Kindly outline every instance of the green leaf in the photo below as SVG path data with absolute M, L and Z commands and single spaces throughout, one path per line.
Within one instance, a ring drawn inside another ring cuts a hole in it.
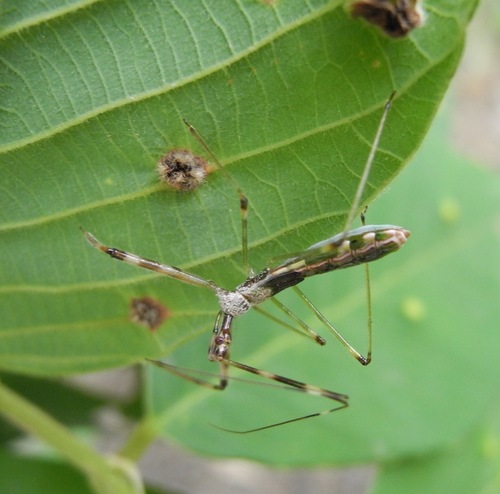
M 214 174 L 207 185 L 191 195 L 162 190 L 156 181 L 155 160 L 167 147 L 196 147 L 181 120 L 182 116 L 193 122 L 251 199 L 250 238 L 254 266 L 262 266 L 271 255 L 297 250 L 341 228 L 384 103 L 394 86 L 401 91 L 381 146 L 385 149 L 366 195 L 367 201 L 394 176 L 420 140 L 455 67 L 462 46 L 464 21 L 471 5 L 467 1 L 446 15 L 436 14 L 415 38 L 393 43 L 366 25 L 349 19 L 343 9 L 322 1 L 312 5 L 280 5 L 275 9 L 251 2 L 244 11 L 231 2 L 182 7 L 166 2 L 135 11 L 127 4 L 95 4 L 6 36 L 2 41 L 4 85 L 1 228 L 5 251 L 1 261 L 3 305 L 0 365 L 5 369 L 45 374 L 78 372 L 131 363 L 147 356 L 158 356 L 203 326 L 215 309 L 210 295 L 117 263 L 89 249 L 77 227 L 87 228 L 102 239 L 140 254 L 191 269 L 231 287 L 244 277 L 239 262 L 239 216 L 234 192 L 221 175 Z M 128 322 L 128 305 L 132 296 L 151 295 L 168 305 L 173 317 L 157 336 Z M 448 33 L 449 42 L 436 44 L 428 35 L 438 25 Z
M 0 259 L 2 314 L 0 333 L 0 367 L 5 370 L 44 375 L 59 375 L 107 368 L 166 355 L 178 347 L 182 353 L 175 360 L 186 367 L 201 368 L 217 307 L 212 294 L 114 261 L 87 246 L 79 229 L 80 225 L 108 244 L 186 269 L 231 288 L 245 279 L 240 258 L 240 220 L 236 192 L 221 173 L 214 173 L 196 192 L 181 194 L 163 189 L 156 180 L 155 161 L 168 149 L 181 146 L 205 155 L 181 121 L 186 117 L 198 130 L 250 199 L 249 239 L 252 265 L 259 270 L 271 257 L 299 250 L 342 230 L 386 99 L 394 88 L 398 91 L 362 203 L 367 204 L 393 179 L 420 144 L 456 68 L 463 46 L 466 25 L 476 4 L 474 0 L 426 2 L 427 24 L 405 40 L 390 40 L 368 24 L 350 18 L 339 2 L 328 1 L 260 3 L 213 0 L 206 2 L 149 2 L 146 6 L 120 2 L 97 2 L 43 17 L 34 14 L 14 19 L 0 39 L 2 94 L 0 149 L 0 231 L 4 248 Z M 240 413 L 248 399 L 256 403 L 253 387 L 247 394 L 210 395 L 183 382 L 171 382 L 163 377 L 150 383 L 156 397 L 153 413 L 165 421 L 165 432 L 188 445 L 211 454 L 246 456 L 282 464 L 326 462 L 392 456 L 397 450 L 390 437 L 381 443 L 357 423 L 355 399 L 351 410 L 286 431 L 269 431 L 282 439 L 263 449 L 259 437 L 220 439 L 221 432 L 206 425 L 207 420 L 218 422 L 214 411 Z M 251 314 L 236 323 L 234 357 L 244 362 L 352 394 L 350 380 L 363 375 L 357 396 L 367 396 L 366 411 L 377 401 L 390 402 L 370 378 L 340 351 L 316 348 Z M 129 322 L 129 300 L 142 296 L 155 297 L 167 306 L 171 317 L 156 334 Z M 335 299 L 351 301 L 342 311 L 351 315 L 363 302 L 362 282 L 341 281 Z M 394 326 L 380 317 L 376 324 L 376 366 L 392 369 L 381 343 L 396 338 L 390 331 Z M 334 311 L 324 310 L 340 328 L 362 328 L 365 322 L 343 320 L 337 305 Z M 402 206 L 418 209 L 407 197 L 393 203 L 381 221 L 398 223 L 393 212 Z M 425 261 L 415 261 L 410 247 L 396 257 L 413 260 L 418 275 Z M 283 392 L 283 410 L 294 411 L 284 400 L 308 398 Z M 395 300 L 374 296 L 376 311 Z M 252 413 L 260 424 L 268 422 L 267 409 Z M 364 451 L 352 435 L 367 439 Z M 266 406 L 273 408 L 277 399 L 272 394 Z M 425 191 L 419 190 L 414 200 L 422 200 Z M 440 339 L 433 350 L 443 351 Z
M 75 494 L 89 494 L 92 492 L 88 486 L 86 479 L 73 468 L 59 462 L 43 459 L 38 459 L 14 455 L 6 451 L 0 451 L 0 462 L 2 466 L 2 474 L 0 477 L 0 491 L 11 494 L 20 494 L 28 492 L 41 492 L 53 494 L 61 494 L 71 492 Z
M 417 494 L 423 492 L 459 492 L 465 494 L 474 494 L 478 493 L 491 494 L 498 492 L 500 486 L 498 477 L 499 465 L 498 445 L 500 439 L 498 417 L 498 407 L 494 407 L 491 418 L 467 434 L 460 440 L 455 442 L 444 449 L 424 457 L 411 458 L 388 464 L 382 468 L 372 494 L 387 494 L 404 492 Z

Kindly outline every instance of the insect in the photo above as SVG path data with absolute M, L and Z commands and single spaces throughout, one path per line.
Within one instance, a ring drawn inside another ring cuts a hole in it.
M 349 8 L 353 17 L 362 17 L 368 22 L 379 27 L 387 35 L 394 38 L 400 38 L 406 36 L 414 29 L 420 26 L 423 22 L 423 11 L 418 3 L 418 0 L 360 0 L 352 3 Z
M 296 322 L 301 329 L 292 328 L 311 338 L 321 346 L 327 342 L 273 297 L 280 292 L 292 287 L 304 302 L 361 364 L 366 365 L 371 361 L 371 306 L 369 302 L 368 331 L 368 352 L 364 357 L 346 341 L 296 286 L 307 277 L 374 261 L 400 249 L 410 235 L 409 231 L 401 227 L 390 225 L 364 226 L 354 229 L 349 229 L 356 215 L 375 155 L 389 109 L 395 93 L 393 93 L 386 103 L 373 143 L 346 222 L 346 230 L 326 240 L 314 244 L 302 252 L 294 254 L 276 267 L 267 267 L 255 275 L 250 269 L 247 278 L 233 290 L 228 290 L 195 274 L 106 245 L 97 240 L 91 233 L 84 231 L 85 238 L 93 247 L 118 260 L 159 273 L 186 283 L 211 290 L 219 301 L 219 311 L 216 317 L 208 353 L 209 360 L 220 363 L 219 381 L 214 383 L 192 376 L 169 364 L 152 360 L 151 362 L 193 382 L 217 390 L 224 390 L 228 383 L 228 368 L 234 367 L 303 392 L 328 398 L 337 402 L 335 408 L 244 431 L 230 431 L 244 433 L 257 431 L 333 412 L 348 406 L 348 396 L 259 369 L 230 359 L 233 320 L 254 307 L 261 310 L 258 305 L 270 299 L 288 316 Z M 242 223 L 242 253 L 245 266 L 248 266 L 247 231 L 247 198 L 233 179 L 228 175 L 240 197 L 240 207 Z M 186 122 L 190 131 L 199 141 L 223 173 L 227 173 L 192 126 Z

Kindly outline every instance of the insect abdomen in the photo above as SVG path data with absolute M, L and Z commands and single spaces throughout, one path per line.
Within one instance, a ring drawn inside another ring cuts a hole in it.
M 284 263 L 271 271 L 272 276 L 278 278 L 291 272 L 299 273 L 304 277 L 358 265 L 376 260 L 400 249 L 410 235 L 409 231 L 400 227 L 389 225 L 381 225 L 377 226 L 366 226 L 336 235 L 327 240 L 317 243 L 310 247 L 300 255 L 288 260 Z

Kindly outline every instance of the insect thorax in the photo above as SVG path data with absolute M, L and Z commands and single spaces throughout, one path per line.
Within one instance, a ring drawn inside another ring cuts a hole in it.
M 262 286 L 262 282 L 268 277 L 269 270 L 265 269 L 256 275 L 248 278 L 233 291 L 229 291 L 219 287 L 215 288 L 221 310 L 225 313 L 236 317 L 245 313 L 254 305 L 257 305 L 270 298 L 273 294 L 272 290 L 267 287 Z
M 269 269 L 266 268 L 255 276 L 250 276 L 241 284 L 235 290 L 240 294 L 252 305 L 257 305 L 270 298 L 274 294 L 272 290 L 265 286 L 265 283 L 269 275 Z
M 247 312 L 251 307 L 251 303 L 240 293 L 237 290 L 233 291 L 229 291 L 222 288 L 217 288 L 216 292 L 219 302 L 220 309 L 226 314 L 236 317 L 241 315 Z

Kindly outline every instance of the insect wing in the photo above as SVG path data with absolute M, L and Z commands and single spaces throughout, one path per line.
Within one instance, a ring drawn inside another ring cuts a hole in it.
M 328 239 L 312 245 L 302 253 L 287 260 L 276 268 L 270 270 L 270 274 L 276 276 L 289 272 L 301 273 L 304 277 L 344 268 L 376 260 L 400 249 L 410 235 L 409 231 L 401 227 L 392 225 L 369 225 L 338 234 Z

